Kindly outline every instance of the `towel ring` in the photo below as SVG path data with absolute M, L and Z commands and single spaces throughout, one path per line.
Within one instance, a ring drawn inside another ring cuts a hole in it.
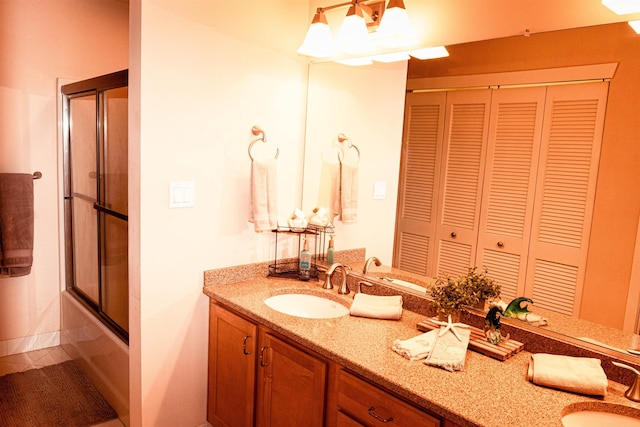
M 261 136 L 251 141 L 251 142 L 248 148 L 248 155 L 253 162 L 254 158 L 252 154 L 252 149 L 255 143 L 259 141 L 261 141 L 265 143 L 267 142 L 266 135 L 262 129 L 259 126 L 255 125 L 252 128 L 252 133 L 257 136 L 261 134 Z M 279 148 L 276 147 L 275 159 L 278 159 L 279 153 Z
M 337 138 L 338 142 L 342 144 L 346 141 L 346 147 L 355 149 L 357 153 L 357 160 L 359 163 L 360 157 L 360 152 L 358 148 L 355 144 L 352 143 L 351 139 L 344 134 L 340 133 Z M 338 157 L 340 161 L 341 162 L 342 162 L 344 155 L 344 153 L 342 149 L 340 154 L 339 152 Z M 339 156 L 342 153 L 342 157 Z

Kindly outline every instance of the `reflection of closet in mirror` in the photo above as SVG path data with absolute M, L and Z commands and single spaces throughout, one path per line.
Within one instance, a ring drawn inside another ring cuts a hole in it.
M 505 300 L 523 295 L 533 298 L 537 306 L 570 315 L 578 314 L 585 267 L 608 82 L 582 84 L 428 92 L 416 92 L 407 94 L 393 267 L 429 276 L 463 274 L 470 266 L 486 267 L 491 275 L 501 283 Z

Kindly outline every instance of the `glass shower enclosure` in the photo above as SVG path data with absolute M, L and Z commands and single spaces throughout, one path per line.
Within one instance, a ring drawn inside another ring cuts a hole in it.
M 127 343 L 129 326 L 128 311 L 128 76 L 128 70 L 118 72 L 62 86 L 64 139 L 63 161 L 64 167 L 65 263 L 66 288 L 117 335 Z

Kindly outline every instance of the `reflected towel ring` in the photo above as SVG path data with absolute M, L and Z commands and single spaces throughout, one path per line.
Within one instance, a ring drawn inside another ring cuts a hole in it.
M 344 134 L 340 133 L 337 138 L 338 142 L 342 144 L 346 141 L 346 147 L 355 149 L 357 153 L 357 160 L 359 163 L 360 157 L 360 152 L 358 148 L 355 144 L 352 143 L 351 139 Z M 340 161 L 341 163 L 342 161 L 344 156 L 344 152 L 341 148 L 341 152 L 337 154 Z M 342 154 L 342 157 L 340 157 L 340 154 Z
M 257 136 L 261 134 L 261 136 L 253 140 L 250 144 L 248 148 L 248 155 L 253 162 L 254 158 L 252 154 L 252 149 L 255 143 L 259 141 L 261 141 L 265 143 L 267 142 L 266 135 L 262 129 L 258 126 L 254 125 L 252 128 L 252 133 Z M 278 159 L 279 153 L 279 148 L 276 147 L 275 159 Z

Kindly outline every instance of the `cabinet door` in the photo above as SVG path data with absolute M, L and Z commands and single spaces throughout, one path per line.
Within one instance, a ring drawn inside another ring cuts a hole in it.
M 539 165 L 531 241 L 526 283 L 529 288 L 524 293 L 533 299 L 537 306 L 568 315 L 578 315 L 581 299 L 595 191 L 608 88 L 608 82 L 548 87 L 547 91 L 544 124 Z
M 254 417 L 254 401 L 257 331 L 256 325 L 212 303 L 210 307 L 209 377 L 208 420 L 213 426 L 238 427 L 249 427 L 253 425 Z
M 259 363 L 257 381 L 257 425 L 264 427 L 294 427 L 298 426 L 319 427 L 323 426 L 324 420 L 326 380 L 327 376 L 327 363 L 284 341 L 277 337 L 267 329 L 260 327 L 260 340 Z
M 453 92 L 447 94 L 442 161 L 442 177 L 440 184 L 436 231 L 436 270 L 429 271 L 429 276 L 450 275 L 455 276 L 467 273 L 468 268 L 473 266 L 475 261 L 486 150 L 490 111 L 491 89 Z
M 543 119 L 546 87 L 532 87 L 530 88 L 502 89 L 494 91 L 491 102 L 491 115 L 481 210 L 477 253 L 475 266 L 487 268 L 491 277 L 502 285 L 501 295 L 504 300 L 509 301 L 519 295 L 523 295 L 533 208 L 534 195 Z
M 446 92 L 429 92 L 425 93 L 408 93 L 406 99 L 402 153 L 396 221 L 396 233 L 394 248 L 394 267 L 417 274 L 424 275 L 432 269 L 428 264 L 432 261 L 435 243 L 436 211 L 440 172 L 440 160 L 442 144 L 445 110 Z

